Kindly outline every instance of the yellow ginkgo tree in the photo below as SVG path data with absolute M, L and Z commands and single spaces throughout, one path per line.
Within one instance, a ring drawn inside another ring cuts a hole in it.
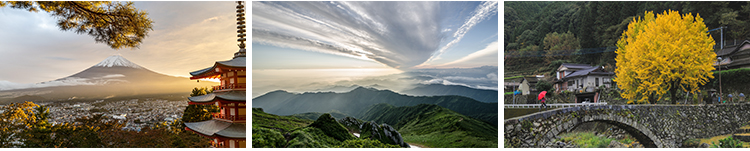
M 712 51 L 716 41 L 707 33 L 708 29 L 698 13 L 694 16 L 690 13 L 681 15 L 678 11 L 669 10 L 655 16 L 653 12 L 646 11 L 643 17 L 634 18 L 628 26 L 617 43 L 616 58 L 615 82 L 622 91 L 621 96 L 626 99 L 654 103 L 669 92 L 672 104 L 676 103 L 676 90 L 681 89 L 686 92 L 694 93 L 698 92 L 698 86 L 707 83 L 709 79 L 714 78 L 710 71 L 714 69 L 713 64 L 716 60 L 716 54 Z

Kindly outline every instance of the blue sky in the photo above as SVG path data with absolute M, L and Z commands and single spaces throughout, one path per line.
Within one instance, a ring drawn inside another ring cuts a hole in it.
M 425 68 L 469 68 L 489 65 L 498 66 L 498 23 L 497 2 L 462 2 L 252 2 L 252 29 L 253 69 L 320 69 L 343 68 L 390 68 L 402 70 Z
M 212 66 L 215 61 L 222 61 L 232 59 L 233 53 L 238 51 L 236 25 L 236 2 L 229 1 L 225 2 L 214 1 L 204 2 L 152 2 L 138 1 L 133 3 L 136 9 L 144 10 L 153 21 L 153 29 L 144 40 L 139 49 L 128 49 L 114 50 L 102 43 L 96 43 L 93 37 L 85 34 L 81 35 L 71 31 L 62 31 L 56 25 L 57 19 L 45 12 L 29 12 L 25 10 L 7 7 L 0 7 L 0 50 L 0 87 L 7 87 L 49 81 L 68 76 L 86 69 L 115 54 L 119 54 L 131 61 L 153 71 L 174 76 L 189 76 L 189 72 Z

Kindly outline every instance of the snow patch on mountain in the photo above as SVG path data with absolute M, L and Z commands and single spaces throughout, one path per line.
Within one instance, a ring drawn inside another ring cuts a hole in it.
M 107 58 L 94 66 L 95 67 L 113 67 L 117 66 L 135 68 L 142 69 L 144 68 L 130 61 L 119 55 L 114 55 Z

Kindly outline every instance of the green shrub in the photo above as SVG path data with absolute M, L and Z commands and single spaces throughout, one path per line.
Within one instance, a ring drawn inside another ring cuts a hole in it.
M 553 85 L 550 83 L 546 81 L 541 80 L 537 82 L 535 86 L 536 87 L 538 91 L 544 91 L 553 92 L 554 88 L 553 90 Z M 548 95 L 553 95 L 552 93 L 548 93 Z
M 277 131 L 265 128 L 259 127 L 252 127 L 252 147 L 257 148 L 276 148 L 285 147 L 286 143 L 286 141 L 282 134 Z
M 738 141 L 740 140 L 735 139 L 731 136 L 730 136 L 727 138 L 719 140 L 719 144 L 712 143 L 711 147 L 716 148 L 742 148 L 742 142 Z
M 562 135 L 561 134 L 562 138 L 561 140 L 567 142 L 571 141 L 575 142 L 576 145 L 582 148 L 604 148 L 608 146 L 612 140 L 612 139 L 597 136 L 592 132 L 575 132 L 573 133 L 567 133 Z
M 745 78 L 750 76 L 750 69 L 742 68 L 740 69 L 722 70 L 721 72 L 717 71 L 713 71 L 714 78 L 709 80 L 709 82 L 705 85 L 711 87 L 718 89 L 719 87 L 719 76 L 721 76 L 722 90 L 724 92 L 742 92 L 746 93 L 750 92 L 750 87 L 747 87 L 748 84 L 750 84 L 750 78 Z
M 290 148 L 328 148 L 337 146 L 342 144 L 341 142 L 323 133 L 320 129 L 312 127 L 305 127 L 292 132 L 290 138 L 292 138 L 288 143 Z
M 631 138 L 627 137 L 628 138 L 622 138 L 624 139 L 620 140 L 620 142 L 625 144 L 629 144 L 635 141 Z

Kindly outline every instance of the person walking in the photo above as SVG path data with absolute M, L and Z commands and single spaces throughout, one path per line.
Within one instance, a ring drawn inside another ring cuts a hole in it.
M 540 110 L 540 111 L 545 107 L 550 108 L 546 105 L 546 101 L 545 96 L 547 92 L 548 91 L 543 91 L 539 94 L 538 99 L 539 100 L 541 101 Z

